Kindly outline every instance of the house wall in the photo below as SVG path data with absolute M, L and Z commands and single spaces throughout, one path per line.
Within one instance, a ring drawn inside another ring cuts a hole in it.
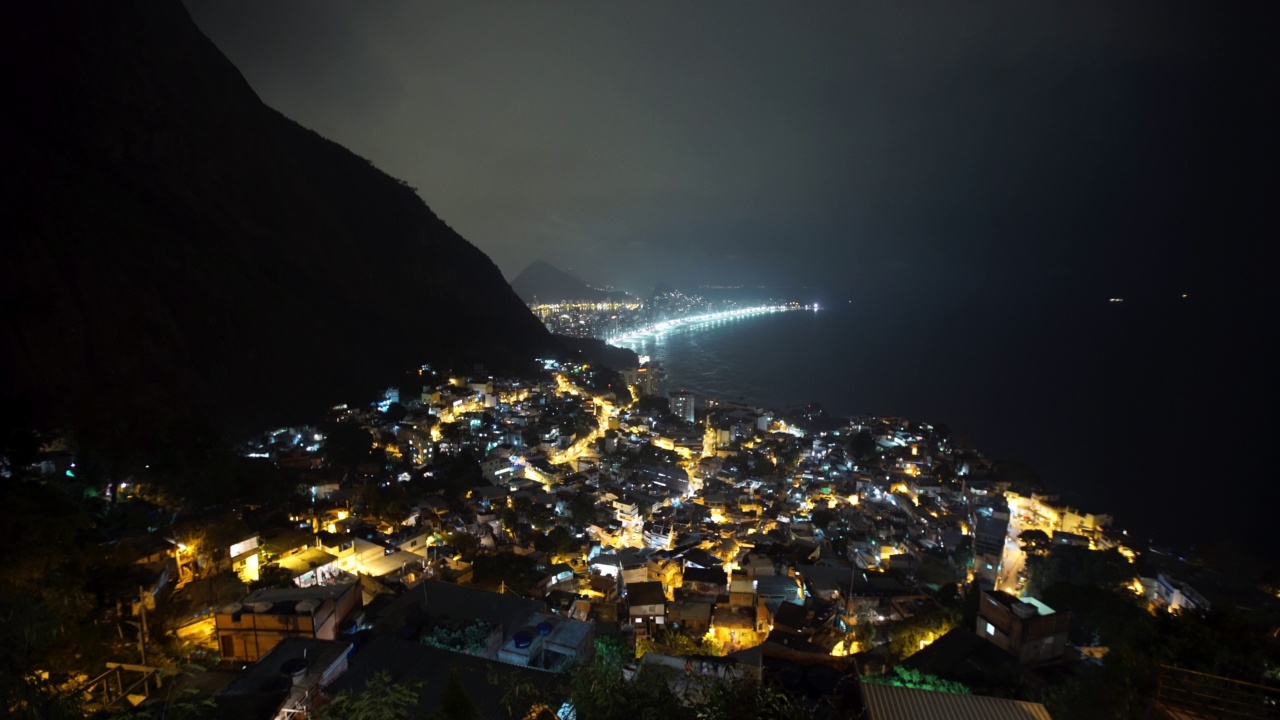
M 246 609 L 236 613 L 216 612 L 215 624 L 222 659 L 252 662 L 259 659 L 287 637 L 304 637 L 335 641 L 339 630 L 339 624 L 358 607 L 362 594 L 356 590 L 356 585 L 345 586 L 342 596 L 325 600 L 312 614 L 274 613 L 255 613 Z
M 1048 615 L 1034 615 L 1030 617 L 1020 617 L 1009 608 L 985 595 L 980 605 L 976 630 L 978 634 L 1018 657 L 1023 664 L 1031 664 L 1061 657 L 1065 652 L 1067 632 L 1069 628 L 1070 613 L 1058 612 Z

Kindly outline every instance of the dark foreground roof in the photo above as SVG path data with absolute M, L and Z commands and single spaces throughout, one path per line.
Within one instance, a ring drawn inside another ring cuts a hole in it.
M 1006 668 L 1020 669 L 1017 657 L 964 628 L 955 628 L 909 657 L 901 663 L 906 667 L 945 678 L 959 681 L 973 686 L 982 684 L 985 678 Z
M 376 673 L 385 672 L 397 683 L 423 682 L 420 707 L 425 715 L 438 709 L 450 673 L 454 670 L 481 719 L 509 720 L 502 706 L 504 691 L 515 684 L 529 683 L 542 690 L 550 690 L 564 680 L 564 676 L 432 647 L 390 636 L 380 636 L 349 657 L 349 671 L 325 690 L 330 697 L 345 691 L 359 692 Z
M 1053 720 L 1042 704 L 990 697 L 958 694 L 869 683 L 863 682 L 862 689 L 868 720 Z
M 502 628 L 505 635 L 520 627 L 534 612 L 546 610 L 546 603 L 471 587 L 425 579 L 401 595 L 368 611 L 375 620 L 380 630 L 394 632 L 405 624 L 421 623 L 426 616 L 436 620 L 454 620 L 479 621 Z

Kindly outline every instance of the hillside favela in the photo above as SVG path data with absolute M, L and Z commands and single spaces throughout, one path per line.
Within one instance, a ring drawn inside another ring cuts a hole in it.
M 4 32 L 12 67 L 13 177 L 6 191 L 13 240 L 0 249 L 3 342 L 0 591 L 0 715 L 16 718 L 319 720 L 908 719 L 1280 718 L 1280 577 L 1274 551 L 1254 542 L 1275 513 L 1260 477 L 1228 456 L 1263 454 L 1262 445 L 1214 444 L 1216 475 L 1196 472 L 1191 493 L 1161 459 L 1196 464 L 1201 450 L 1130 429 L 1195 414 L 1199 435 L 1268 433 L 1216 393 L 1197 394 L 1198 375 L 1165 373 L 1147 346 L 1133 376 L 1108 375 L 1173 312 L 1179 337 L 1222 315 L 1185 284 L 1062 295 L 1010 262 L 987 282 L 968 257 L 881 262 L 879 250 L 843 258 L 844 238 L 805 250 L 775 238 L 751 248 L 624 237 L 616 256 L 535 239 L 547 225 L 566 237 L 623 232 L 564 201 L 504 244 L 500 221 L 432 185 L 471 187 L 414 139 L 358 146 L 342 132 L 387 133 L 420 90 L 408 54 L 465 40 L 452 72 L 497 72 L 485 58 L 536 57 L 603 31 L 619 45 L 589 50 L 603 65 L 552 63 L 543 92 L 613 83 L 665 97 L 619 67 L 660 62 L 626 40 L 709 10 L 600 5 L 601 17 L 495 5 L 499 18 L 427 3 L 419 10 L 138 0 L 91 5 L 57 1 L 33 6 Z M 796 53 L 840 23 L 800 21 L 781 6 L 722 31 L 745 42 L 762 32 Z M 1097 321 L 1098 356 L 1037 340 L 1027 323 L 1066 336 L 1079 305 Z M 456 145 L 486 185 L 537 161 L 498 162 L 460 133 Z M 950 396 L 916 369 L 902 382 L 892 368 L 965 367 Z M 701 74 L 717 67 L 667 28 L 658 33 Z M 362 36 L 399 61 L 383 89 Z M 1145 50 L 1158 66 L 1178 46 L 1177 33 Z M 518 194 L 564 178 L 559 171 L 521 180 Z M 1024 378 L 1001 358 L 1035 352 Z M 642 227 L 634 208 L 593 201 Z M 867 22 L 918 23 L 881 9 Z M 1167 405 L 1135 399 L 1146 381 Z M 1071 58 L 1082 38 L 1052 37 Z M 1009 38 L 983 36 L 977 47 L 1003 47 Z M 1196 520 L 1232 516 L 1225 530 Z M 851 44 L 889 53 L 869 36 Z M 670 108 L 670 123 L 701 124 Z M 1030 28 L 1059 20 L 1018 16 Z M 1207 376 L 1217 360 L 1195 355 Z M 805 255 L 797 272 L 780 259 Z

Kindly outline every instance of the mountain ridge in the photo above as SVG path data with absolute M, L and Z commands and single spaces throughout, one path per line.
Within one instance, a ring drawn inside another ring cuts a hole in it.
M 422 362 L 506 372 L 531 368 L 534 357 L 563 350 L 509 287 L 492 261 L 435 215 L 413 190 L 360 157 L 264 105 L 230 61 L 201 33 L 178 0 L 140 0 L 87 4 L 56 1 L 9 9 L 4 36 L 12 109 L 4 123 L 14 146 L 4 184 L 12 237 L 0 246 L 0 361 L 3 395 L 31 405 L 43 421 L 80 423 L 115 415 L 205 417 L 222 426 L 306 419 L 322 407 L 370 393 Z
M 525 303 L 542 302 L 559 302 L 573 300 L 595 302 L 601 302 L 632 299 L 630 295 L 621 291 L 607 291 L 592 287 L 577 277 L 542 260 L 534 260 L 511 281 L 511 287 Z

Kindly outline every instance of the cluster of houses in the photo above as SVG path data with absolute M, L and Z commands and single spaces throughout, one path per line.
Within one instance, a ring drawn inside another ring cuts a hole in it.
M 975 627 L 947 627 L 922 641 L 914 662 L 935 672 L 979 658 L 1032 666 L 1063 660 L 1070 617 L 1020 594 L 1023 574 L 1019 532 L 1045 529 L 1053 542 L 1102 549 L 1124 546 L 1110 530 L 1110 518 L 1063 506 L 1053 497 L 1015 494 L 978 452 L 954 448 L 945 429 L 884 416 L 834 420 L 812 406 L 779 412 L 709 399 L 696 407 L 689 393 L 655 396 L 652 384 L 632 382 L 632 397 L 603 391 L 592 367 L 548 362 L 546 376 L 532 380 L 446 376 L 409 398 L 391 391 L 376 408 L 335 408 L 330 420 L 366 430 L 373 453 L 353 466 L 338 466 L 327 453 L 326 435 L 313 426 L 268 432 L 245 450 L 296 472 L 309 508 L 235 541 L 222 560 L 251 584 L 271 583 L 215 608 L 211 638 L 221 659 L 246 668 L 231 678 L 221 695 L 267 709 L 245 717 L 285 717 L 312 704 L 319 693 L 358 688 L 379 672 L 426 677 L 437 694 L 449 663 L 512 668 L 536 684 L 591 657 L 600 634 L 651 649 L 640 662 L 671 662 L 676 634 L 698 643 L 706 656 L 732 657 L 735 671 L 758 675 L 776 666 L 851 668 L 882 663 L 896 627 L 947 614 L 932 591 L 943 585 L 977 586 L 982 593 Z M 1163 575 L 1134 585 L 1169 608 L 1207 607 L 1208 601 L 1187 584 Z M 515 557 L 531 576 L 480 576 L 486 558 Z M 445 483 L 445 472 L 466 478 L 465 487 Z M 478 685 L 467 688 L 472 697 L 494 695 Z M 397 502 L 377 503 L 378 492 L 393 494 Z

